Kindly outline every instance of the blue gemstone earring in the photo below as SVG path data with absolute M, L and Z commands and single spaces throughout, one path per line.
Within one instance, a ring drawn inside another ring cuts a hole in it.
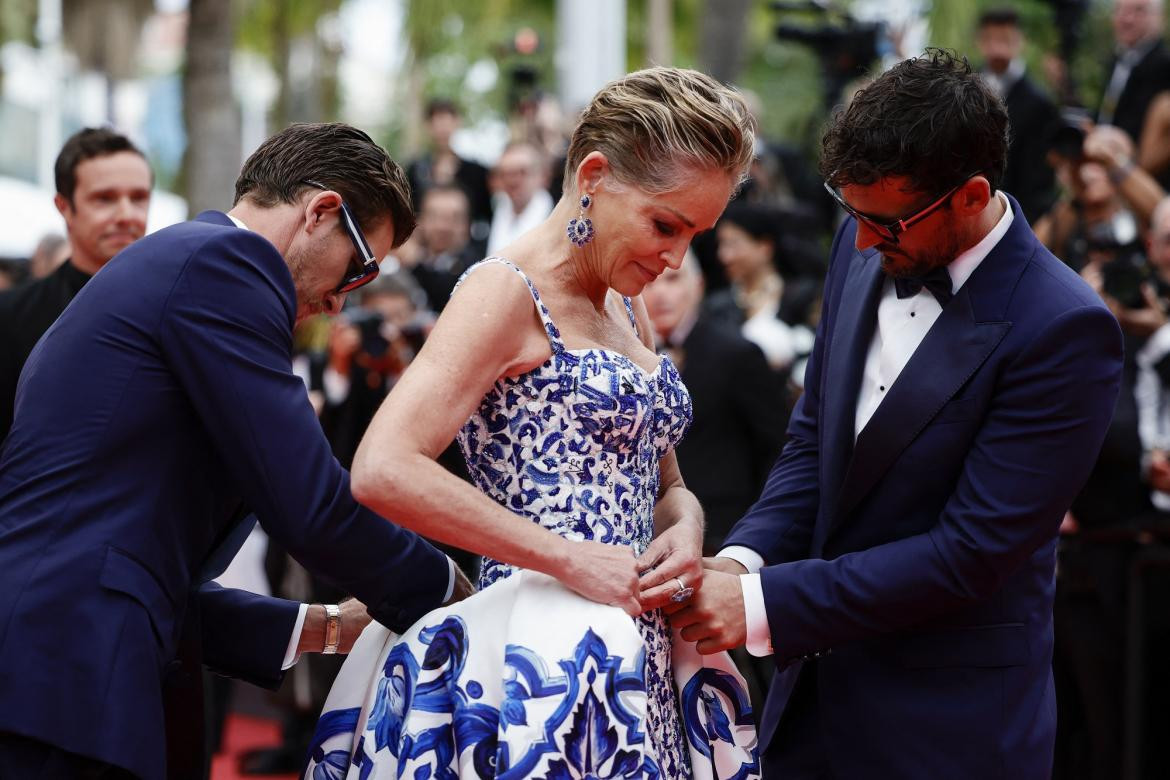
M 591 205 L 591 199 L 588 194 L 581 196 L 579 215 L 569 221 L 566 230 L 569 240 L 579 248 L 593 240 L 594 234 L 593 222 L 583 214 Z

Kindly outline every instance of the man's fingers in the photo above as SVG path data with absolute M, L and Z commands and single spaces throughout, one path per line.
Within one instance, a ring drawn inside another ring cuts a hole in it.
M 697 651 L 702 655 L 711 655 L 719 652 L 727 648 L 715 638 L 701 639 L 696 644 Z
M 709 624 L 701 623 L 695 623 L 686 627 L 680 632 L 680 636 L 686 641 L 695 642 L 714 636 L 716 632 Z

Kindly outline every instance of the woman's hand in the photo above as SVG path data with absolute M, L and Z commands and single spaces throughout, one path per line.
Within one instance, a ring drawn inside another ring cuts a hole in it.
M 672 597 L 683 588 L 693 588 L 696 592 L 702 585 L 702 550 L 703 530 L 701 524 L 695 520 L 683 519 L 673 524 L 654 539 L 638 560 L 639 569 L 642 573 L 638 598 L 644 610 L 655 609 L 672 603 Z
M 644 611 L 638 597 L 639 585 L 637 562 L 631 549 L 623 546 L 609 545 L 591 541 L 576 542 L 562 541 L 567 549 L 564 563 L 555 575 L 562 584 L 581 595 L 593 601 L 618 607 L 633 617 Z

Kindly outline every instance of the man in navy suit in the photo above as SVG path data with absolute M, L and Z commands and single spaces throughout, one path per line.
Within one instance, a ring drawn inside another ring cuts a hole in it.
M 247 533 L 245 507 L 309 569 L 362 599 L 376 619 L 399 631 L 465 586 L 441 552 L 358 505 L 351 496 L 348 475 L 333 458 L 300 381 L 291 371 L 291 339 L 294 322 L 319 311 L 337 312 L 347 292 L 375 278 L 379 259 L 414 228 L 404 173 L 362 132 L 343 125 L 296 125 L 270 139 L 244 164 L 231 213 L 209 212 L 138 241 L 116 256 L 87 284 L 33 350 L 18 385 L 13 426 L 0 451 L 0 777 L 164 777 L 167 771 L 164 732 L 164 692 L 184 684 L 171 679 L 193 659 L 226 673 L 269 684 L 280 679 L 279 661 L 298 620 L 336 623 L 335 615 L 297 614 L 297 606 L 203 584 L 220 570 Z
M 767 778 L 1046 778 L 1050 774 L 1055 726 L 1051 657 L 1056 537 L 1061 519 L 1094 462 L 1117 398 L 1122 342 L 1115 318 L 1086 285 L 1036 240 L 1014 199 L 997 190 L 1007 152 L 1008 122 L 1005 108 L 964 60 L 934 49 L 881 75 L 836 116 L 823 141 L 822 168 L 830 190 L 849 215 L 834 243 L 817 337 L 786 445 L 759 500 L 733 530 L 694 597 L 671 620 L 703 653 L 743 644 L 756 655 L 772 654 L 778 670 L 761 717 L 761 760 Z

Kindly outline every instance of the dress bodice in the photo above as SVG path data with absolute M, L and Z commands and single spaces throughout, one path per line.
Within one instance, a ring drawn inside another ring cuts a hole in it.
M 646 548 L 653 536 L 653 510 L 659 487 L 658 461 L 678 443 L 691 421 L 691 400 L 674 365 L 665 355 L 650 373 L 623 353 L 603 348 L 567 349 L 534 284 L 517 266 L 500 258 L 488 258 L 465 273 L 489 262 L 502 263 L 516 271 L 527 284 L 553 350 L 547 361 L 521 376 L 500 378 L 457 435 L 471 476 L 481 490 L 506 507 L 567 538 L 633 546 L 637 554 Z M 512 572 L 512 566 L 485 558 L 480 580 L 482 588 Z M 625 299 L 632 326 L 637 329 L 630 300 Z

